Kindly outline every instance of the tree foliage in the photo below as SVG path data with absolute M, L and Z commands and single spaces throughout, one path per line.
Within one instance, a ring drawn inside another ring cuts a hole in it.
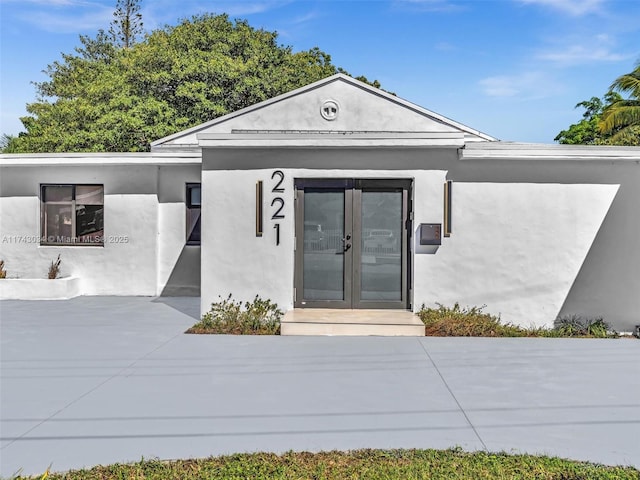
M 4 133 L 0 135 L 0 152 L 5 153 L 14 153 L 12 150 L 11 146 L 14 145 L 15 140 L 16 136 Z
M 46 69 L 47 81 L 36 84 L 38 100 L 27 105 L 28 116 L 21 118 L 26 130 L 10 141 L 8 146 L 12 151 L 29 152 L 147 151 L 151 141 L 215 118 L 305 85 L 344 70 L 332 65 L 330 55 L 317 48 L 294 53 L 290 47 L 279 45 L 277 33 L 253 28 L 244 20 L 230 21 L 227 15 L 213 15 L 205 14 L 182 20 L 178 25 L 165 27 L 152 32 L 142 41 L 123 49 L 101 30 L 95 38 L 80 36 L 80 45 L 73 54 L 65 54 Z M 379 82 L 368 82 L 379 88 Z
M 610 142 L 615 144 L 626 145 L 640 145 L 640 62 L 633 71 L 617 78 L 613 83 L 610 88 L 617 91 L 630 94 L 628 98 L 618 98 L 604 109 L 601 120 L 599 124 L 599 129 L 602 134 L 610 135 Z
M 578 103 L 575 108 L 581 107 L 585 108 L 583 118 L 579 123 L 571 125 L 569 129 L 561 131 L 554 139 L 562 144 L 622 145 L 636 146 L 640 145 L 640 64 L 633 72 L 623 75 L 614 81 L 610 88 L 603 98 L 593 97 L 589 100 Z M 628 93 L 630 98 L 624 98 L 618 92 Z
M 606 144 L 608 136 L 602 133 L 599 128 L 599 124 L 605 107 L 620 99 L 620 95 L 614 92 L 608 92 L 603 98 L 595 97 L 578 103 L 574 108 L 584 108 L 583 119 L 576 124 L 572 124 L 567 130 L 563 130 L 556 136 L 554 140 L 562 144 L 573 144 L 596 145 Z
M 113 15 L 113 19 L 110 25 L 109 33 L 114 43 L 124 48 L 130 48 L 136 41 L 138 36 L 142 35 L 143 31 L 143 24 L 142 17 L 140 10 L 139 0 L 118 0 Z

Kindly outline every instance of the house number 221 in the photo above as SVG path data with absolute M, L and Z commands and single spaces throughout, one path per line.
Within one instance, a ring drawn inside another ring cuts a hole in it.
M 275 221 L 274 226 L 276 238 L 276 245 L 280 245 L 280 223 L 277 221 L 286 218 L 282 211 L 285 205 L 285 201 L 282 197 L 277 195 L 284 193 L 285 189 L 282 185 L 284 181 L 284 173 L 280 170 L 276 170 L 271 174 L 271 179 L 275 181 L 275 183 L 271 191 L 275 195 L 271 202 L 271 206 L 274 210 L 272 215 L 271 220 Z

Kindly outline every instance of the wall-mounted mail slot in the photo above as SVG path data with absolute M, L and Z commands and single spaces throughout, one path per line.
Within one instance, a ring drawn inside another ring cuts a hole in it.
M 420 224 L 419 231 L 419 237 L 420 245 L 441 245 L 441 236 L 442 230 L 440 222 L 435 224 Z

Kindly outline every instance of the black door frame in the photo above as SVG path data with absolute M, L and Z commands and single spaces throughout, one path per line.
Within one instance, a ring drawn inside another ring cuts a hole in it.
M 367 178 L 363 179 L 345 178 L 303 178 L 294 180 L 295 196 L 295 235 L 294 308 L 301 308 L 387 309 L 411 309 L 411 271 L 410 258 L 412 233 L 411 216 L 413 179 L 405 179 Z M 304 226 L 304 190 L 345 191 L 345 234 L 352 236 L 348 241 L 350 248 L 344 252 L 344 300 L 307 300 L 303 298 Z M 361 191 L 388 191 L 397 189 L 403 192 L 402 207 L 403 223 L 401 245 L 401 301 L 373 301 L 360 299 L 361 265 L 359 260 L 361 256 L 361 246 L 360 237 L 362 233 L 361 216 Z

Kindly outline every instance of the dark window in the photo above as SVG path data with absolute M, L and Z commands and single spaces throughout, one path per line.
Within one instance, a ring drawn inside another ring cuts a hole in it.
M 186 187 L 186 205 L 187 209 L 186 226 L 186 232 L 187 244 L 194 245 L 200 245 L 201 241 L 201 185 L 194 183 L 188 183 Z
M 103 185 L 41 185 L 41 245 L 104 245 L 104 190 Z

